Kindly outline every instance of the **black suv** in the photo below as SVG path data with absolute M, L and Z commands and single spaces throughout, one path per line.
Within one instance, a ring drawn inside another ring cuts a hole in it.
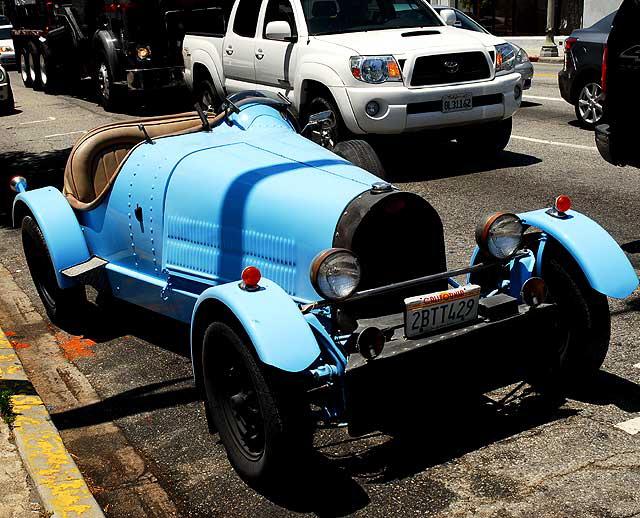
M 592 129 L 603 119 L 603 100 L 601 84 L 601 71 L 603 54 L 606 42 L 610 32 L 612 23 L 616 13 L 614 12 L 599 21 L 589 28 L 575 30 L 565 42 L 564 68 L 559 73 L 559 85 L 561 94 L 564 99 L 575 107 L 576 117 L 583 128 Z
M 640 120 L 640 102 L 637 95 L 640 90 L 640 33 L 637 28 L 640 17 L 640 0 L 625 0 L 619 10 L 614 20 L 603 63 L 603 73 L 605 97 L 604 114 L 608 123 L 598 126 L 596 132 L 596 143 L 601 154 L 608 162 L 620 166 L 631 165 L 640 168 L 640 147 L 638 143 L 638 124 Z

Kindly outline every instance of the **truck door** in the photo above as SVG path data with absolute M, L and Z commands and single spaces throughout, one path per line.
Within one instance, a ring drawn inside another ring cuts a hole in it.
M 298 37 L 297 24 L 290 0 L 264 0 L 265 7 L 260 26 L 260 32 L 255 41 L 255 59 L 256 81 L 260 88 L 282 93 L 286 96 L 293 88 L 293 79 L 292 74 L 298 48 L 297 41 Z M 269 22 L 284 21 L 289 24 L 291 31 L 291 37 L 287 41 L 267 39 L 266 34 L 266 28 Z
M 257 31 L 261 0 L 238 0 L 224 41 L 223 58 L 223 65 L 225 78 L 225 86 L 229 94 L 242 90 L 255 88 L 254 44 Z

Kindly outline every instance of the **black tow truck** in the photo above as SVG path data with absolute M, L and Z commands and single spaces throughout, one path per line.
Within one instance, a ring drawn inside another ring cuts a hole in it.
M 19 71 L 26 86 L 51 91 L 87 76 L 94 79 L 99 100 L 106 110 L 117 109 L 128 94 L 182 86 L 183 79 L 182 39 L 184 34 L 183 23 L 183 8 L 179 0 L 71 0 L 68 4 L 49 0 L 5 0 L 14 27 L 12 32 Z

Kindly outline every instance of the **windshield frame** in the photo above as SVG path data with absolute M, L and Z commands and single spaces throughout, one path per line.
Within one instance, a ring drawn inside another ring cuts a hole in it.
M 422 0 L 406 0 L 397 3 L 407 3 L 411 2 L 419 5 L 426 11 L 433 16 L 433 24 L 422 24 L 394 26 L 359 26 L 351 28 L 325 31 L 315 31 L 311 30 L 309 21 L 310 17 L 311 4 L 315 0 L 301 0 L 303 16 L 309 36 L 319 36 L 337 34 L 345 34 L 361 32 L 368 32 L 388 30 L 410 30 L 424 28 L 443 27 L 445 25 L 438 14 L 429 3 Z M 389 0 L 394 3 L 399 0 Z

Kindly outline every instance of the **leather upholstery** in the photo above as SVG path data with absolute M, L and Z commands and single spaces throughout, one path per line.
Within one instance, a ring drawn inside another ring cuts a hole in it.
M 105 125 L 92 130 L 79 139 L 72 150 L 65 169 L 63 193 L 73 208 L 77 210 L 89 210 L 97 206 L 114 181 L 122 165 L 133 148 L 145 140 L 145 136 L 138 126 L 142 124 L 152 139 L 168 136 L 199 131 L 203 128 L 197 112 L 166 116 L 136 119 Z

